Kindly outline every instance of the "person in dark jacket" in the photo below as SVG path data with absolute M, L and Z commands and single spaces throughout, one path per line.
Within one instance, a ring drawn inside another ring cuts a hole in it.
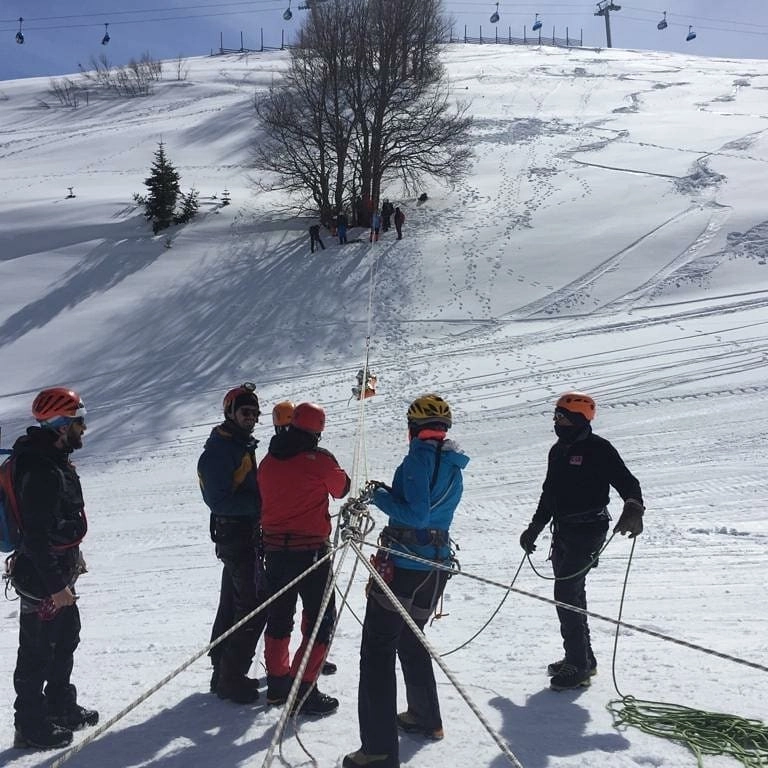
M 346 215 L 342 210 L 338 214 L 336 222 L 338 238 L 339 238 L 339 244 L 347 244 L 347 239 L 348 219 Z
M 402 227 L 405 220 L 405 216 L 403 212 L 400 207 L 396 207 L 394 213 L 394 222 L 397 234 L 397 238 L 398 240 L 402 239 Z
M 325 425 L 325 411 L 315 403 L 300 403 L 295 407 L 289 428 L 276 434 L 271 440 L 268 453 L 260 463 L 259 472 L 263 506 L 262 521 L 267 581 L 272 594 L 283 588 L 328 552 L 331 523 L 329 511 L 329 496 L 339 499 L 348 494 L 351 480 L 331 453 L 317 446 Z M 326 561 L 270 605 L 265 640 L 265 652 L 268 684 L 267 704 L 285 704 L 319 616 L 324 594 L 332 579 L 331 563 Z M 327 654 L 336 613 L 332 592 L 331 599 L 322 617 L 315 643 L 311 649 L 298 691 L 299 701 L 305 699 L 300 711 L 305 714 L 321 715 L 330 714 L 338 708 L 338 700 L 319 691 L 316 683 Z M 302 601 L 302 641 L 291 662 L 289 649 L 298 595 Z
M 261 411 L 254 384 L 248 382 L 227 392 L 223 400 L 224 422 L 213 429 L 199 459 L 197 469 L 203 499 L 210 509 L 210 536 L 215 545 L 216 554 L 223 564 L 219 604 L 211 635 L 213 641 L 260 605 L 266 597 L 263 583 L 260 526 L 261 503 L 257 481 L 255 450 L 258 442 L 251 436 Z M 266 610 L 255 616 L 211 651 L 213 667 L 211 690 L 223 699 L 229 699 L 237 703 L 250 703 L 258 699 L 258 680 L 247 677 L 254 656 L 257 643 L 266 623 Z
M 386 233 L 390 228 L 391 217 L 394 211 L 394 205 L 386 197 L 381 207 L 382 229 Z
M 555 579 L 554 596 L 557 601 L 583 609 L 587 607 L 585 588 L 586 574 L 594 565 L 605 540 L 610 518 L 607 508 L 610 485 L 616 490 L 624 501 L 623 511 L 614 531 L 633 538 L 642 532 L 644 507 L 640 485 L 611 443 L 592 432 L 591 423 L 596 410 L 594 399 L 581 392 L 569 392 L 559 398 L 555 407 L 554 427 L 558 440 L 549 451 L 547 471 L 540 499 L 532 521 L 520 537 L 520 545 L 528 555 L 536 549 L 535 541 L 546 525 L 551 523 L 553 533 L 551 557 Z M 587 615 L 557 606 L 565 657 L 548 665 L 551 689 L 559 690 L 587 686 L 598 668 L 591 644 Z
M 14 747 L 47 749 L 67 746 L 73 739 L 72 731 L 98 723 L 98 712 L 78 705 L 76 688 L 71 682 L 75 651 L 78 646 L 81 623 L 74 583 L 85 568 L 79 545 L 87 531 L 82 488 L 69 454 L 82 447 L 86 410 L 80 396 L 72 390 L 57 387 L 40 391 L 32 405 L 33 416 L 39 423 L 16 441 L 12 450 L 14 489 L 17 497 L 22 533 L 21 542 L 11 560 L 11 581 L 20 598 L 20 621 L 19 648 L 14 676 L 15 698 L 15 730 Z
M 454 441 L 446 439 L 447 430 L 453 425 L 449 404 L 440 395 L 428 394 L 415 400 L 408 408 L 409 452 L 395 472 L 391 489 L 380 483 L 371 501 L 390 518 L 380 537 L 382 546 L 422 558 L 420 562 L 378 551 L 375 564 L 403 608 L 422 630 L 442 595 L 449 572 L 433 568 L 432 563 L 451 566 L 450 526 L 463 492 L 462 471 L 470 461 Z M 430 656 L 377 583 L 372 581 L 369 588 L 361 645 L 358 708 L 361 749 L 344 757 L 343 767 L 400 768 L 398 729 L 434 740 L 443 739 L 443 728 L 434 673 Z M 396 654 L 400 660 L 406 689 L 407 711 L 397 714 Z
M 314 253 L 316 243 L 323 251 L 325 248 L 320 236 L 320 224 L 314 224 L 309 227 L 310 242 L 311 248 L 311 252 Z

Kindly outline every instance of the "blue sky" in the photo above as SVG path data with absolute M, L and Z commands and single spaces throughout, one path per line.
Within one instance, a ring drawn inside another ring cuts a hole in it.
M 3 1 L 0 10 L 0 79 L 76 72 L 78 65 L 106 51 L 112 63 L 121 64 L 147 50 L 156 58 L 202 55 L 219 48 L 223 36 L 224 47 L 239 48 L 242 31 L 246 48 L 259 48 L 262 32 L 265 46 L 279 47 L 283 38 L 289 43 L 305 12 L 297 8 L 304 0 L 237 0 L 231 3 L 212 0 L 155 0 L 154 7 L 146 0 L 81 0 L 76 5 L 58 0 Z M 633 0 L 611 15 L 613 47 L 682 51 L 708 56 L 765 58 L 768 54 L 768 8 L 763 0 L 743 0 L 737 4 L 712 0 Z M 571 37 L 582 35 L 586 45 L 605 45 L 604 19 L 594 16 L 595 2 L 571 0 L 523 3 L 500 0 L 498 34 L 520 36 L 525 25 L 529 30 L 537 12 L 541 17 L 545 34 L 565 37 L 566 26 Z M 489 19 L 496 6 L 495 0 L 445 0 L 445 8 L 457 20 L 457 30 L 462 33 L 465 25 L 470 36 L 492 35 L 496 32 Z M 662 33 L 655 28 L 665 9 L 669 26 Z M 21 16 L 24 45 L 14 43 Z M 694 41 L 684 41 L 690 24 L 698 34 Z M 291 1 L 293 19 L 287 22 L 281 17 Z M 107 22 L 110 39 L 108 46 L 101 46 Z

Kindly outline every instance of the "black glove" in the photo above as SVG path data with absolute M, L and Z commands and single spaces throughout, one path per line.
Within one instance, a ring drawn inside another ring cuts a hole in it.
M 535 541 L 540 531 L 532 525 L 525 529 L 520 536 L 519 542 L 522 549 L 528 554 L 533 553 L 536 549 Z
M 630 498 L 625 501 L 622 513 L 613 531 L 622 535 L 629 534 L 629 538 L 634 538 L 643 532 L 643 523 L 642 519 L 645 508 L 639 501 Z

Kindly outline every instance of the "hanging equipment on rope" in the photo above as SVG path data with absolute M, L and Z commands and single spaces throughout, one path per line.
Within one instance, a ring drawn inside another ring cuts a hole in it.
M 375 396 L 378 377 L 374 372 L 366 368 L 361 368 L 356 375 L 356 379 L 357 383 L 352 387 L 352 395 L 357 400 L 362 400 L 370 397 Z
M 496 5 L 496 9 L 492 14 L 490 17 L 490 21 L 493 25 L 494 24 L 498 23 L 500 18 L 498 8 L 499 7 L 499 3 L 497 1 Z
M 664 10 L 662 20 L 658 22 L 657 27 L 658 30 L 663 30 L 667 28 L 668 24 L 666 20 L 666 16 L 667 12 L 665 11 Z
M 288 6 L 287 8 L 283 13 L 283 19 L 287 21 L 291 20 L 293 15 L 291 9 L 291 0 L 289 0 Z
M 23 17 L 19 17 L 19 29 L 15 36 L 15 40 L 17 44 L 24 44 L 24 36 L 22 32 Z
M 108 28 L 109 24 L 105 22 L 104 27 L 105 25 L 105 33 L 101 41 L 102 46 L 103 45 L 107 45 L 110 41 L 110 36 L 108 32 Z
M 532 26 L 532 31 L 537 31 L 541 29 L 542 27 L 542 22 L 539 18 L 539 14 L 537 12 L 535 15 L 535 20 Z

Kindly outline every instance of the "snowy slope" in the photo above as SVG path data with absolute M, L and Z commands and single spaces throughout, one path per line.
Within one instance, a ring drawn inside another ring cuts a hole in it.
M 766 174 L 768 155 L 768 64 L 617 51 L 570 51 L 458 46 L 444 52 L 456 97 L 472 101 L 476 158 L 471 176 L 454 190 L 431 185 L 425 205 L 386 190 L 407 212 L 403 241 L 387 235 L 373 247 L 361 241 L 309 255 L 306 219 L 293 219 L 287 200 L 256 188 L 248 154 L 258 135 L 252 99 L 286 63 L 284 53 L 194 60 L 187 82 L 166 81 L 148 98 L 125 102 L 95 98 L 75 111 L 53 105 L 45 79 L 7 82 L 0 106 L 0 417 L 4 446 L 27 424 L 32 395 L 43 386 L 66 383 L 83 393 L 90 416 L 85 448 L 77 457 L 92 526 L 84 547 L 90 570 L 79 585 L 84 627 L 74 675 L 83 699 L 107 720 L 205 645 L 215 609 L 219 574 L 195 477 L 195 462 L 227 388 L 247 378 L 256 381 L 266 410 L 283 398 L 316 400 L 328 409 L 324 442 L 350 470 L 362 440 L 366 459 L 354 479 L 389 479 L 405 448 L 404 408 L 415 395 L 438 390 L 455 408 L 454 435 L 472 458 L 454 531 L 464 571 L 508 584 L 523 557 L 516 540 L 534 510 L 545 468 L 554 398 L 568 388 L 586 389 L 598 399 L 597 432 L 613 441 L 643 485 L 648 511 L 631 567 L 623 619 L 654 631 L 766 666 L 768 622 L 764 597 L 768 535 L 765 383 L 768 313 Z M 445 661 L 526 768 L 696 765 L 682 746 L 611 724 L 613 624 L 591 621 L 601 672 L 587 691 L 557 694 L 548 690 L 544 667 L 561 654 L 554 607 L 515 593 L 480 638 Z M 280 711 L 232 706 L 207 694 L 209 668 L 203 658 L 69 761 L 83 767 L 263 765 Z M 615 674 L 621 693 L 765 719 L 764 672 L 637 632 L 620 631 Z M 319 766 L 332 766 L 357 745 L 356 700 L 359 623 L 345 610 L 331 655 L 341 668 L 322 688 L 342 699 L 340 712 L 322 722 L 300 722 L 300 738 Z M 439 677 L 447 739 L 438 745 L 401 738 L 403 766 L 473 768 L 508 764 L 451 684 Z M 201 190 L 202 213 L 193 223 L 153 238 L 133 202 L 161 139 L 186 188 Z M 430 639 L 442 653 L 456 648 L 482 627 L 504 595 L 497 587 L 457 577 L 448 584 L 444 617 L 429 629 Z M 611 543 L 587 583 L 591 610 L 615 618 L 631 545 L 623 539 Z M 0 745 L 11 744 L 17 604 L 6 602 L 0 614 Z M 381 392 L 366 404 L 364 427 L 349 395 L 368 337 Z M 20 768 L 47 764 L 53 756 L 0 749 L 0 763 Z M 552 587 L 524 566 L 515 586 L 548 597 Z M 290 730 L 282 750 L 290 766 L 311 764 Z M 350 606 L 362 616 L 364 579 L 357 569 Z M 546 535 L 533 561 L 548 575 Z M 338 582 L 346 588 L 353 570 L 348 556 Z M 707 758 L 706 766 L 736 765 L 727 758 Z M 272 427 L 256 427 L 264 449 Z M 226 187 L 234 204 L 219 206 Z

